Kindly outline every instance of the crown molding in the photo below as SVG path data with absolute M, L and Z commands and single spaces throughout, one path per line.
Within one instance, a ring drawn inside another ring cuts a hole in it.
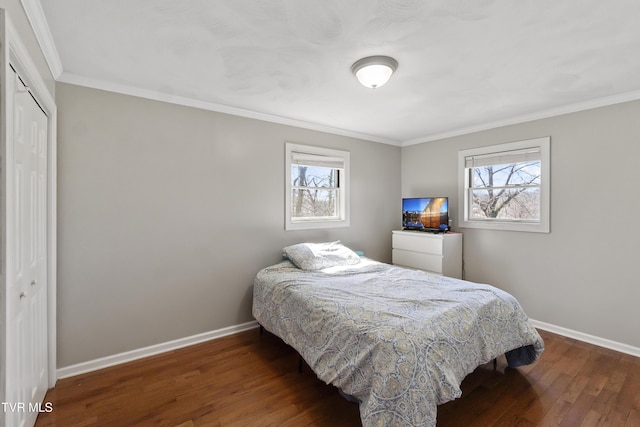
M 39 0 L 19 0 L 30 23 L 48 66 L 55 80 L 61 82 L 176 104 L 270 122 L 292 126 L 402 147 L 424 143 L 526 122 L 632 101 L 640 99 L 640 90 L 620 94 L 568 105 L 462 128 L 405 140 L 398 140 L 356 132 L 315 123 L 278 116 L 226 105 L 178 96 L 160 92 L 88 78 L 64 72 L 62 64 L 43 10 Z
M 467 127 L 441 133 L 413 139 L 401 141 L 400 146 L 404 147 L 448 138 L 506 126 L 542 119 L 583 111 L 596 108 L 603 107 L 638 100 L 640 99 L 640 90 L 615 95 L 553 108 L 532 113 L 481 124 L 475 126 Z
M 63 67 L 58 53 L 40 1 L 36 0 L 20 0 L 28 20 L 34 32 L 36 38 L 39 44 L 46 62 L 55 81 L 63 73 Z
M 640 90 L 553 108 L 536 112 L 449 131 L 418 138 L 401 141 L 347 130 L 309 122 L 254 111 L 245 109 L 156 91 L 89 78 L 69 73 L 63 72 L 56 81 L 60 82 L 97 89 L 164 102 L 190 107 L 291 126 L 349 137 L 396 146 L 403 147 L 429 142 L 531 121 L 548 118 L 631 101 L 640 100 Z
M 338 135 L 396 146 L 400 146 L 400 141 L 356 132 L 305 121 L 263 113 L 236 107 L 155 91 L 81 76 L 66 72 L 63 72 L 57 80 L 58 82 L 97 89 L 132 96 L 184 106 L 222 113 L 269 122 Z

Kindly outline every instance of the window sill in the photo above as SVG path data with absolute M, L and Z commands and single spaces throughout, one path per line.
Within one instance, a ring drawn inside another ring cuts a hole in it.
M 296 222 L 287 221 L 285 226 L 285 230 L 298 230 L 319 229 L 336 228 L 340 228 L 349 227 L 350 225 L 348 220 L 324 220 L 320 221 L 310 220 L 304 220 L 300 221 L 294 221 Z
M 464 220 L 457 226 L 460 228 L 486 229 L 495 230 L 527 232 L 550 233 L 550 228 L 548 222 L 547 224 L 540 222 L 528 222 L 494 221 L 490 220 L 486 221 L 482 220 L 468 221 L 470 220 Z

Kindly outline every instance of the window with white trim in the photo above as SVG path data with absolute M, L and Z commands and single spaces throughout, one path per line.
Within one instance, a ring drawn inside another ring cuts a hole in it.
M 286 143 L 286 156 L 285 160 L 286 168 L 286 193 L 285 210 L 286 214 L 285 229 L 290 230 L 322 228 L 345 227 L 349 226 L 349 152 L 345 151 L 290 143 Z
M 459 182 L 460 192 L 459 227 L 538 232 L 548 233 L 550 229 L 550 137 L 545 137 L 515 142 L 459 151 Z

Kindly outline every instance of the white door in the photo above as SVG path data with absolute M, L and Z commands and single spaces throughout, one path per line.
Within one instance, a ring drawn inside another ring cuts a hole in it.
M 47 134 L 47 118 L 16 73 L 16 79 L 8 79 L 10 83 L 8 89 L 13 96 L 13 136 L 7 144 L 7 176 L 7 209 L 12 211 L 8 216 L 9 222 L 7 230 L 7 311 L 6 396 L 7 402 L 5 406 L 6 426 L 32 426 L 41 410 L 48 383 L 47 334 Z

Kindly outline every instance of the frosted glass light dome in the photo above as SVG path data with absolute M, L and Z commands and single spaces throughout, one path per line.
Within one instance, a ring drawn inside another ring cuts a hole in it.
M 366 87 L 375 89 L 384 85 L 389 79 L 395 70 L 397 69 L 398 63 L 395 59 L 385 56 L 370 56 L 356 61 L 352 66 L 352 71 L 362 85 Z

